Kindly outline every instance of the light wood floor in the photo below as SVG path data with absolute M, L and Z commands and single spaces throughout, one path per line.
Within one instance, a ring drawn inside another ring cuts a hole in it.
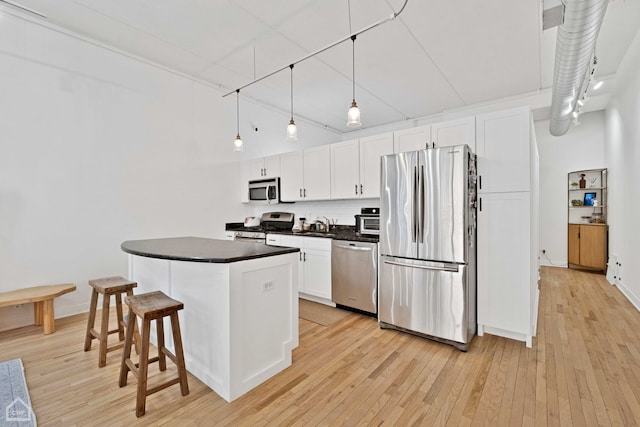
M 488 335 L 475 338 L 469 351 L 465 354 L 448 346 L 394 331 L 380 330 L 373 319 L 353 313 L 329 328 L 300 319 L 300 346 L 294 352 L 294 362 L 292 366 L 230 405 L 193 377 L 189 376 L 190 395 L 182 398 L 176 385 L 147 398 L 147 415 L 139 419 L 135 417 L 135 378 L 124 388 L 117 387 L 120 352 L 109 353 L 106 368 L 98 369 L 96 348 L 86 353 L 82 349 L 86 314 L 57 320 L 55 335 L 43 336 L 40 327 L 26 327 L 0 334 L 0 360 L 22 357 L 32 402 L 40 425 L 301 425 L 515 425 L 640 425 L 640 315 L 615 287 L 610 286 L 603 276 L 574 270 L 544 267 L 542 271 L 541 294 L 538 334 L 529 350 L 523 343 Z

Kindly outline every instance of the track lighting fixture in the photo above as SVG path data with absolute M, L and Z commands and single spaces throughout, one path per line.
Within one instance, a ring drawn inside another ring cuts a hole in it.
M 291 84 L 291 88 L 290 92 L 291 96 L 291 118 L 289 123 L 287 127 L 286 139 L 290 141 L 294 141 L 298 139 L 297 132 L 297 127 L 294 121 L 293 114 L 293 70 L 294 64 L 290 64 L 291 76 L 290 80 Z

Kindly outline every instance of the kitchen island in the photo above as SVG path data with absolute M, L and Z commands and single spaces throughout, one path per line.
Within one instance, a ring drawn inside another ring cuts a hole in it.
M 298 249 L 267 246 L 263 244 L 189 237 L 124 241 L 120 248 L 129 255 L 129 279 L 138 282 L 137 293 L 159 290 L 184 303 L 184 309 L 179 313 L 187 370 L 229 402 L 239 397 L 292 364 L 291 352 L 298 344 Z M 168 348 L 173 349 L 172 341 L 168 335 L 165 339 Z M 156 339 L 152 330 L 152 341 Z

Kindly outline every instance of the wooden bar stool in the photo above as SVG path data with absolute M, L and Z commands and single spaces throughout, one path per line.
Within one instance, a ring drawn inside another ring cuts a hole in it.
M 125 323 L 123 317 L 122 301 L 121 296 L 124 293 L 129 296 L 133 296 L 133 288 L 137 287 L 137 283 L 118 276 L 111 277 L 89 280 L 89 285 L 93 288 L 91 298 L 89 315 L 86 332 L 84 351 L 89 351 L 94 338 L 100 342 L 98 367 L 102 367 L 106 366 L 106 357 L 108 352 L 124 347 L 125 331 Z M 109 312 L 111 296 L 115 297 L 117 316 L 117 329 L 109 330 Z M 102 317 L 99 333 L 95 328 L 95 321 L 98 298 L 98 294 L 102 295 L 103 302 L 102 307 Z M 109 347 L 108 344 L 108 336 L 117 332 L 120 342 Z M 139 352 L 139 335 L 137 331 L 137 324 L 135 324 L 136 347 L 136 351 Z
M 188 395 L 189 393 L 178 314 L 179 310 L 183 309 L 184 305 L 159 291 L 132 296 L 126 296 L 125 301 L 129 308 L 127 331 L 120 370 L 119 387 L 126 386 L 128 373 L 130 370 L 136 377 L 138 382 L 137 389 L 136 416 L 139 417 L 145 414 L 146 397 L 179 382 L 182 396 Z M 151 388 L 147 388 L 148 368 L 149 363 L 159 362 L 160 371 L 166 371 L 166 357 L 170 358 L 177 367 L 177 377 Z M 142 319 L 142 334 L 141 349 L 138 363 L 134 364 L 130 358 L 134 324 L 137 316 Z M 175 356 L 165 347 L 163 318 L 170 316 L 175 352 Z M 149 359 L 150 331 L 152 319 L 156 321 L 158 357 Z

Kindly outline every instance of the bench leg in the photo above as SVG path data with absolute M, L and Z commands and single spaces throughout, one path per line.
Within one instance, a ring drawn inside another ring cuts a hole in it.
M 55 332 L 54 313 L 54 303 L 53 299 L 43 301 L 43 316 L 44 330 L 44 334 L 50 334 Z
M 34 324 L 37 326 L 43 325 L 43 301 L 33 302 L 34 314 Z

